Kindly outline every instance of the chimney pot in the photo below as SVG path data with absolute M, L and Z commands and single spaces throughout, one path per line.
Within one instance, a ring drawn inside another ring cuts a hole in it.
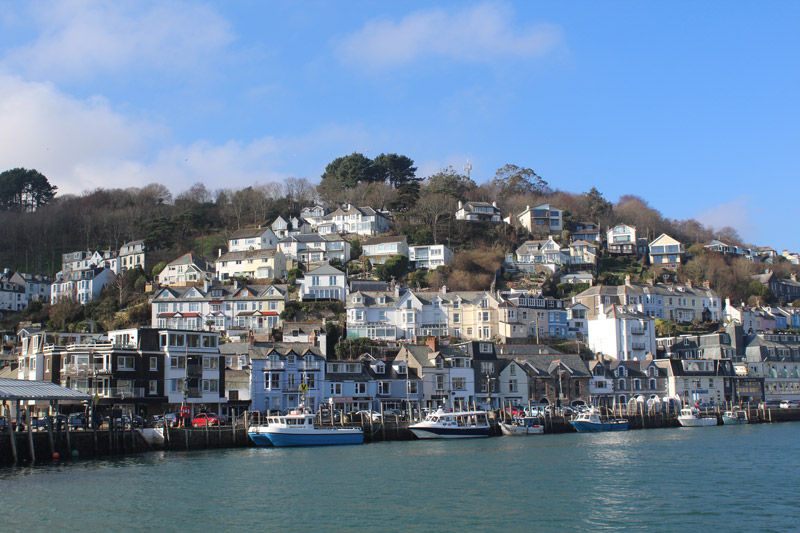
M 428 337 L 426 340 L 426 344 L 431 350 L 435 352 L 439 351 L 439 348 L 438 337 L 434 336 L 432 337 Z

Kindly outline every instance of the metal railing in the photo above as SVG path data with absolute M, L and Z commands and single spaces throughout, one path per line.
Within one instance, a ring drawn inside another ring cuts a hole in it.
M 66 364 L 61 368 L 62 373 L 69 375 L 83 375 L 88 376 L 96 374 L 108 374 L 113 373 L 111 369 L 102 364 L 90 364 Z
M 72 389 L 87 394 L 96 395 L 101 398 L 128 399 L 141 398 L 146 397 L 145 388 L 141 387 L 116 387 L 95 389 L 94 387 L 87 387 L 73 386 Z

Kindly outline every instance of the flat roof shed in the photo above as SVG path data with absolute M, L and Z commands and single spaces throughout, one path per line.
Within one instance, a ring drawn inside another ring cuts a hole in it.
M 17 400 L 64 401 L 85 401 L 92 400 L 92 396 L 89 394 L 70 389 L 50 382 L 23 380 L 7 378 L 0 378 L 0 401 Z

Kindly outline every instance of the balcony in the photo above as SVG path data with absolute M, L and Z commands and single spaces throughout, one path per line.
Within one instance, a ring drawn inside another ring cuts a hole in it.
M 301 383 L 285 383 L 280 386 L 280 391 L 284 393 L 294 393 L 303 394 L 299 389 Z M 306 392 L 309 393 L 319 392 L 321 387 L 313 386 L 309 386 Z M 279 390 L 276 388 L 269 389 L 273 391 Z
M 630 333 L 633 335 L 641 335 L 639 336 L 645 335 L 645 331 L 643 329 L 639 329 L 636 328 L 632 329 L 631 328 Z
M 647 348 L 646 347 L 645 343 L 632 343 L 631 348 L 634 350 L 644 350 Z
M 320 370 L 321 366 L 319 362 L 301 362 L 297 364 L 298 371 L 299 370 L 307 371 L 312 370 Z
M 264 370 L 283 370 L 285 367 L 285 363 L 282 361 L 265 361 L 263 367 Z
M 103 389 L 96 389 L 93 387 L 70 387 L 74 390 L 88 394 L 93 395 L 97 394 L 101 398 L 126 400 L 124 399 L 143 398 L 146 396 L 144 387 L 115 387 Z
M 66 375 L 75 376 L 85 376 L 85 377 L 102 374 L 104 375 L 112 373 L 112 370 L 102 364 L 90 364 L 67 364 L 62 367 L 61 372 Z

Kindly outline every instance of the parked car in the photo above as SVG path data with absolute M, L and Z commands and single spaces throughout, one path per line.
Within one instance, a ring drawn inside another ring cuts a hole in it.
M 341 421 L 342 414 L 340 410 L 321 409 L 318 414 L 321 418 L 322 423 L 329 422 L 333 419 L 333 422 L 337 423 Z
M 355 412 L 351 419 L 352 420 L 359 423 L 362 419 L 362 415 L 364 420 L 369 419 L 373 422 L 380 422 L 382 418 L 380 413 L 375 411 L 367 410 L 362 410 Z
M 70 414 L 67 419 L 67 423 L 70 429 L 87 429 L 89 424 L 88 423 L 89 418 L 86 413 L 82 412 Z M 103 417 L 98 413 L 94 413 L 92 428 L 97 429 L 103 424 Z
M 221 416 L 214 413 L 200 413 L 193 418 L 192 422 L 192 426 L 196 428 L 201 427 L 220 426 L 225 424 L 225 418 Z
M 771 409 L 780 408 L 780 402 L 778 401 L 771 400 L 759 403 L 758 408 L 758 409 L 762 410 L 767 409 Z
M 800 407 L 800 402 L 799 402 L 795 400 L 785 400 L 781 402 L 779 406 L 783 409 L 796 408 Z

